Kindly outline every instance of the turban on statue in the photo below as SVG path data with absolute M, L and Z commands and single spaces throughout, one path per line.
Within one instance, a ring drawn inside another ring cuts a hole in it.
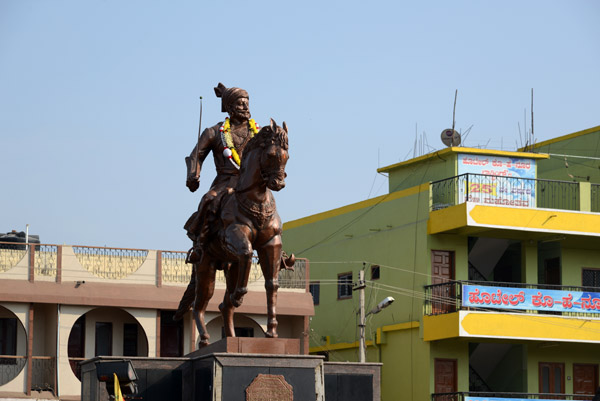
M 214 88 L 216 96 L 222 99 L 222 112 L 227 112 L 228 107 L 236 100 L 241 97 L 249 98 L 248 92 L 238 87 L 227 88 L 220 82 L 217 87 Z

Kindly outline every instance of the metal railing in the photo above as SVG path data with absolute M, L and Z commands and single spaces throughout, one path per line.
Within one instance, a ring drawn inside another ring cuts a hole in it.
M 175 283 L 184 284 L 189 282 L 191 277 L 192 265 L 185 263 L 187 252 L 173 251 L 158 251 L 162 254 L 160 258 L 162 270 L 162 283 Z
M 14 267 L 27 255 L 27 251 L 24 244 L 20 244 L 4 242 L 0 242 L 0 273 L 10 270 Z
M 136 272 L 146 260 L 150 252 L 149 250 L 84 246 L 72 246 L 77 262 L 86 270 L 98 277 L 113 280 L 119 280 Z M 27 249 L 25 244 L 5 243 L 0 243 L 0 274 L 14 268 L 18 263 L 29 268 L 28 279 L 33 281 L 35 276 L 55 277 L 57 283 L 61 281 L 63 265 L 63 246 L 47 244 L 40 244 L 30 245 Z M 185 263 L 187 253 L 180 251 L 157 251 L 156 275 L 158 285 L 187 284 L 191 280 L 192 265 Z M 300 289 L 307 288 L 307 261 L 303 259 L 297 259 L 293 270 L 280 270 L 279 275 L 280 288 L 287 289 Z M 254 257 L 252 263 L 249 278 L 249 284 L 259 281 L 264 280 L 263 274 L 258 259 Z M 217 271 L 216 282 L 225 283 L 223 270 Z M 73 267 L 65 267 L 71 271 Z
M 57 273 L 58 246 L 54 245 L 39 245 L 35 247 L 34 264 L 35 274 L 45 276 L 56 277 Z
M 83 246 L 73 246 L 73 250 L 80 264 L 91 273 L 99 277 L 111 279 L 120 279 L 125 277 L 136 271 L 142 264 L 145 260 L 149 250 Z
M 23 356 L 0 355 L 0 386 L 8 383 L 14 379 L 21 371 L 27 363 L 27 357 Z
M 306 260 L 301 259 L 297 259 L 294 266 L 294 270 L 281 270 L 279 273 L 279 280 L 280 288 L 299 289 L 305 289 L 307 286 L 307 281 L 308 279 L 306 271 Z
M 499 287 L 512 288 L 553 290 L 579 292 L 598 291 L 597 288 L 574 286 L 516 283 L 510 282 L 470 281 L 450 281 L 439 284 L 428 285 L 424 287 L 425 292 L 424 315 L 437 315 L 451 313 L 463 310 L 509 311 L 509 309 L 494 308 L 493 306 L 469 307 L 462 306 L 462 293 L 464 285 L 475 285 Z M 523 310 L 518 310 L 525 313 L 546 314 L 580 317 L 585 316 L 590 316 L 590 313 L 578 312 L 571 312 L 548 310 L 550 311 L 538 310 Z
M 56 360 L 54 357 L 32 356 L 32 379 L 31 390 L 36 391 L 50 391 L 55 392 L 56 366 Z
M 431 183 L 432 198 L 431 211 L 437 210 L 467 202 L 480 203 L 490 205 L 527 207 L 534 208 L 546 208 L 568 210 L 579 210 L 580 204 L 579 183 L 575 182 L 524 178 L 518 178 L 467 173 L 461 175 L 437 181 Z
M 594 395 L 573 394 L 523 393 L 493 392 L 455 392 L 451 393 L 435 393 L 431 395 L 431 401 L 462 401 L 469 400 L 471 397 L 477 400 L 486 400 L 491 398 L 495 399 L 520 400 L 524 399 L 541 400 L 593 400 Z

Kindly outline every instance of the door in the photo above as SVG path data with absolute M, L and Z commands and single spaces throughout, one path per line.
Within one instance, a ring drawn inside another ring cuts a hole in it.
M 561 273 L 560 271 L 561 261 L 559 257 L 548 259 L 544 260 L 544 283 L 550 285 L 561 285 Z
M 455 277 L 454 255 L 454 251 L 432 250 L 432 286 L 432 312 L 434 314 L 439 314 L 452 312 L 456 310 L 455 290 L 453 281 Z
M 435 359 L 434 361 L 434 376 L 435 388 L 434 390 L 435 394 L 446 393 L 457 393 L 457 359 Z M 453 401 L 457 399 L 457 395 L 452 394 L 444 397 L 437 396 L 435 400 Z
M 177 321 L 173 321 L 174 311 L 161 311 L 160 320 L 160 357 L 178 357 L 183 356 L 183 319 Z
M 545 394 L 565 394 L 564 363 L 540 362 L 539 365 L 539 392 Z M 562 397 L 554 397 L 546 396 L 546 398 L 555 399 L 559 399 Z
M 594 395 L 598 386 L 598 364 L 573 364 L 573 394 L 590 395 Z M 591 397 L 580 397 L 579 399 L 588 399 Z

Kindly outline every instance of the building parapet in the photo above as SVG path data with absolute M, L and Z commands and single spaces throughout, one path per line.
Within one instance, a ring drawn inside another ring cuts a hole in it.
M 63 281 L 141 284 L 153 285 L 159 287 L 164 285 L 173 286 L 183 286 L 189 283 L 191 275 L 192 265 L 185 263 L 187 252 L 174 251 L 139 249 L 86 246 L 77 246 L 42 244 L 20 244 L 0 242 L 0 279 L 26 280 L 30 282 L 39 281 L 46 281 L 59 283 Z M 309 269 L 306 259 L 297 259 L 293 270 L 281 270 L 279 276 L 280 290 L 296 290 L 307 291 Z M 258 259 L 254 257 L 251 269 L 249 285 L 262 287 L 265 282 Z M 216 287 L 225 287 L 225 277 L 222 270 L 217 272 Z

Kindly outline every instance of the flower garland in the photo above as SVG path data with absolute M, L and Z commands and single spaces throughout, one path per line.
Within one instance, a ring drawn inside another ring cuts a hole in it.
M 226 118 L 223 124 L 220 128 L 221 138 L 224 149 L 223 150 L 223 154 L 226 158 L 230 160 L 233 165 L 239 170 L 241 162 L 239 155 L 236 150 L 234 144 L 231 134 L 231 128 L 230 119 Z M 251 133 L 251 137 L 258 133 L 260 128 L 253 118 L 248 121 Z

